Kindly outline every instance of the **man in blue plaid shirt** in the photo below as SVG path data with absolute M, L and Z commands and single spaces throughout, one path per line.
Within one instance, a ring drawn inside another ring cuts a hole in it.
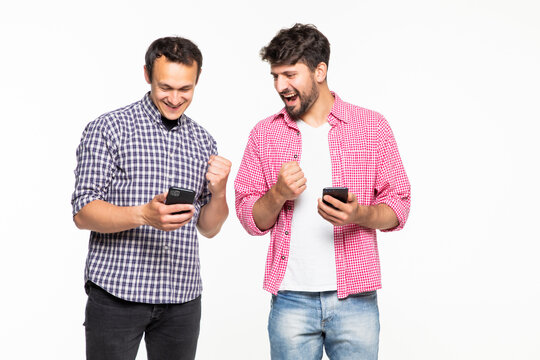
M 78 228 L 91 230 L 85 272 L 85 287 L 88 294 L 85 321 L 87 359 L 135 359 L 141 339 L 144 333 L 149 359 L 194 359 L 199 331 L 202 289 L 199 262 L 197 230 L 206 237 L 216 236 L 228 215 L 226 185 L 231 165 L 230 161 L 218 155 L 216 142 L 206 130 L 184 114 L 192 99 L 202 66 L 202 54 L 194 43 L 181 37 L 168 37 L 155 40 L 146 52 L 144 75 L 152 89 L 139 101 L 120 109 L 105 114 L 90 123 L 84 131 L 77 152 L 76 182 L 72 200 L 74 221 Z M 196 193 L 194 204 L 165 205 L 165 199 L 170 185 L 190 189 Z

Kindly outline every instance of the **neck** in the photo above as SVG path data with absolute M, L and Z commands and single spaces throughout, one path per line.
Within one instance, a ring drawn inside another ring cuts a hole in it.
M 319 96 L 316 101 L 302 117 L 302 120 L 311 126 L 318 127 L 329 121 L 328 120 L 328 116 L 333 106 L 335 100 L 327 85 L 325 84 L 319 88 Z

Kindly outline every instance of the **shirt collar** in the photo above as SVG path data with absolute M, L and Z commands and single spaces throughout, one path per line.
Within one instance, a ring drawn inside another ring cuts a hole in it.
M 331 91 L 331 93 L 334 97 L 334 102 L 332 108 L 328 117 L 328 121 L 331 126 L 335 126 L 341 121 L 348 123 L 348 118 L 346 110 L 345 112 L 346 104 L 336 93 Z M 287 125 L 293 128 L 298 130 L 298 128 L 295 120 L 292 119 L 284 107 L 280 112 L 276 114 L 274 119 L 283 119 Z
M 337 125 L 340 120 L 348 124 L 349 120 L 347 114 L 346 108 L 346 104 L 335 92 L 331 92 L 334 97 L 334 103 L 330 112 L 329 117 L 329 122 L 331 126 Z
M 161 126 L 163 126 L 162 121 L 161 114 L 158 109 L 155 105 L 150 97 L 150 92 L 147 92 L 142 100 L 142 106 L 145 112 L 149 117 L 152 121 Z M 182 114 L 178 121 L 178 125 L 181 126 L 186 120 L 186 115 Z

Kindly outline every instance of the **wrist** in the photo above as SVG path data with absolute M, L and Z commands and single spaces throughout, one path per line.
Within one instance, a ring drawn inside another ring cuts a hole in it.
M 146 225 L 150 225 L 147 214 L 147 208 L 149 205 L 149 203 L 141 205 L 132 207 L 133 213 L 133 218 L 135 223 L 139 226 Z
M 226 191 L 225 190 L 221 191 L 211 192 L 211 198 L 214 199 L 221 200 L 225 200 L 226 198 Z
M 362 226 L 366 226 L 366 224 L 370 221 L 368 221 L 370 210 L 370 206 L 367 206 L 359 205 L 356 212 L 356 216 L 354 222 L 356 224 Z
M 288 199 L 282 195 L 277 189 L 277 185 L 274 185 L 270 190 L 269 192 L 270 198 L 274 203 L 277 207 L 281 208 L 285 203 Z

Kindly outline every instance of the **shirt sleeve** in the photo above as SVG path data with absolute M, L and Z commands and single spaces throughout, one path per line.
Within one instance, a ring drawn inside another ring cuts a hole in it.
M 110 123 L 106 118 L 99 118 L 88 125 L 84 131 L 79 145 L 76 152 L 77 164 L 75 171 L 75 189 L 71 199 L 73 217 L 87 204 L 95 200 L 107 200 L 108 188 L 116 170 L 114 159 L 116 157 L 117 149 L 116 141 L 118 134 L 110 128 Z
M 397 145 L 390 127 L 385 119 L 381 117 L 378 128 L 377 167 L 377 175 L 375 187 L 375 205 L 383 203 L 389 206 L 395 213 L 399 222 L 398 226 L 382 231 L 396 231 L 403 228 L 408 218 L 410 206 L 410 184 L 401 160 Z
M 235 189 L 235 205 L 237 216 L 243 226 L 250 235 L 263 235 L 269 232 L 270 229 L 262 231 L 257 227 L 253 218 L 253 207 L 256 201 L 266 194 L 269 189 L 264 177 L 263 168 L 258 145 L 256 139 L 256 129 L 251 131 L 234 185 Z

